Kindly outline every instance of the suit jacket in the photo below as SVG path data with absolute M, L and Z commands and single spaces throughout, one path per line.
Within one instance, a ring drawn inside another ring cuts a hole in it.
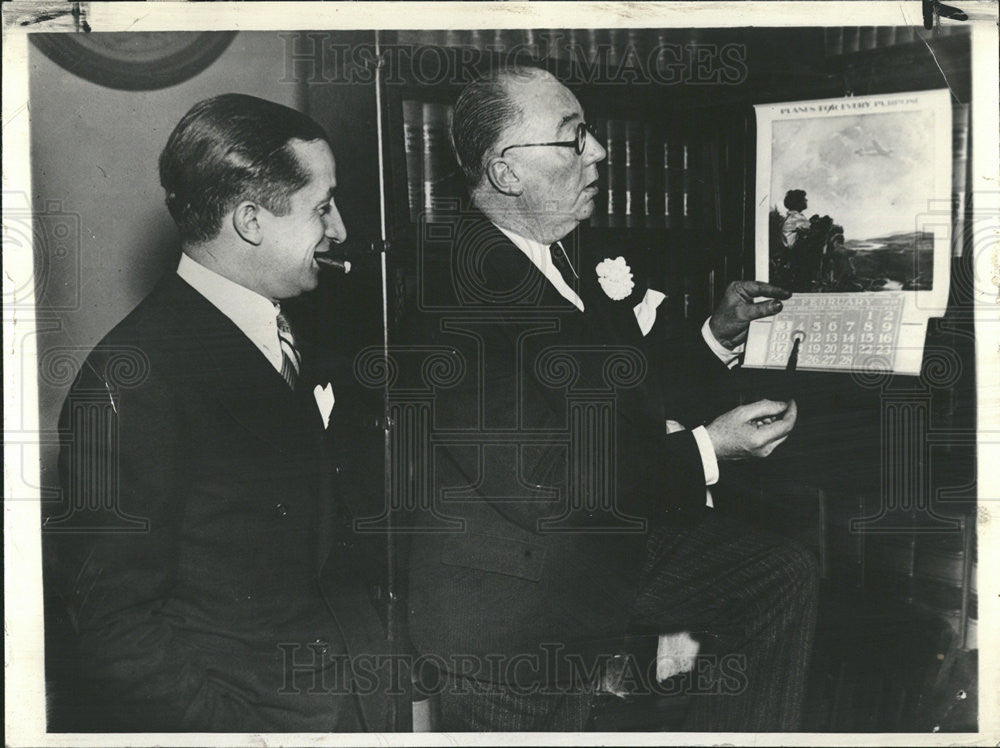
M 499 682 L 559 682 L 568 672 L 556 662 L 564 654 L 579 656 L 605 651 L 626 633 L 628 613 L 644 557 L 648 530 L 657 523 L 694 521 L 705 508 L 704 471 L 691 431 L 666 434 L 667 417 L 695 426 L 689 389 L 680 389 L 678 381 L 721 376 L 725 369 L 700 340 L 677 346 L 666 340 L 660 325 L 644 338 L 632 310 L 645 294 L 647 276 L 639 277 L 639 260 L 631 258 L 635 287 L 627 299 L 613 300 L 601 289 L 595 269 L 607 249 L 586 250 L 573 241 L 563 241 L 580 277 L 576 288 L 585 305 L 584 314 L 560 296 L 526 256 L 483 216 L 475 213 L 427 236 L 448 236 L 442 243 L 426 242 L 421 256 L 423 292 L 413 337 L 439 348 L 453 347 L 466 375 L 435 389 L 431 448 L 435 512 L 451 523 L 446 532 L 414 534 L 410 568 L 410 634 L 416 647 L 477 678 Z M 476 667 L 452 663 L 453 656 L 473 656 Z M 485 668 L 489 656 L 503 661 Z
M 46 510 L 44 529 L 46 584 L 68 614 L 75 643 L 77 713 L 63 716 L 70 729 L 166 731 L 307 731 L 387 729 L 387 702 L 378 690 L 362 698 L 360 718 L 343 668 L 346 656 L 386 652 L 384 625 L 370 599 L 365 575 L 376 569 L 351 531 L 351 461 L 345 445 L 353 444 L 350 379 L 309 351 L 295 393 L 236 325 L 179 277 L 171 274 L 99 343 L 84 363 L 62 409 L 60 467 L 63 501 Z M 338 398 L 329 429 L 325 430 L 312 393 L 314 383 L 333 380 Z M 50 622 L 63 611 L 48 610 Z

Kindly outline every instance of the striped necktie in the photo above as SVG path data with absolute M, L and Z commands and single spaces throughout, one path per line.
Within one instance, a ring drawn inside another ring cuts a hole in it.
M 276 315 L 277 331 L 282 354 L 281 374 L 291 389 L 295 390 L 296 382 L 300 371 L 301 361 L 300 355 L 295 345 L 295 339 L 288 321 L 279 308 Z

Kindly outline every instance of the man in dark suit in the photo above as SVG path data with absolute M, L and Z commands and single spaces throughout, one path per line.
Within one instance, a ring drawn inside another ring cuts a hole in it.
M 778 300 L 753 303 L 754 296 L 788 297 L 783 290 L 756 282 L 734 283 L 696 341 L 667 346 L 655 313 L 662 296 L 639 273 L 640 259 L 620 257 L 618 249 L 578 247 L 571 231 L 593 211 L 598 164 L 606 150 L 587 130 L 579 102 L 553 75 L 530 67 L 498 71 L 465 87 L 456 104 L 452 132 L 456 153 L 469 185 L 473 206 L 446 228 L 425 231 L 423 290 L 418 339 L 432 348 L 454 349 L 456 375 L 435 388 L 430 454 L 435 504 L 411 543 L 409 632 L 417 650 L 447 670 L 441 695 L 444 730 L 581 730 L 586 723 L 597 665 L 622 652 L 623 640 L 685 631 L 700 643 L 712 697 L 694 697 L 686 728 L 696 730 L 788 730 L 797 728 L 816 605 L 815 565 L 809 553 L 780 539 L 751 532 L 713 509 L 706 488 L 718 479 L 718 461 L 766 456 L 788 436 L 796 419 L 795 403 L 765 400 L 728 410 L 709 398 L 724 382 L 751 320 L 780 310 Z
M 51 629 L 67 619 L 72 640 L 67 661 L 50 663 L 64 675 L 50 690 L 55 729 L 110 731 L 349 731 L 389 729 L 384 688 L 355 690 L 347 660 L 357 655 L 374 658 L 386 652 L 384 628 L 364 580 L 378 568 L 350 527 L 355 491 L 347 445 L 357 442 L 349 363 L 297 336 L 280 303 L 316 288 L 331 242 L 341 243 L 347 234 L 333 197 L 337 182 L 333 151 L 322 128 L 300 112 L 253 97 L 228 93 L 196 104 L 174 129 L 160 158 L 161 182 L 183 243 L 180 264 L 87 357 L 62 409 L 60 466 L 63 500 L 47 509 L 43 531 Z

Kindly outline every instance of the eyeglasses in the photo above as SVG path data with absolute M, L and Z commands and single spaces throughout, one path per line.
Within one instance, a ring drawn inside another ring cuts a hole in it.
M 585 122 L 581 122 L 576 129 L 575 139 L 572 140 L 536 143 L 518 144 L 507 146 L 501 150 L 500 157 L 503 157 L 507 151 L 516 148 L 544 146 L 548 146 L 569 147 L 574 148 L 577 155 L 582 155 L 586 147 L 587 137 L 588 133 L 594 134 L 592 127 Z

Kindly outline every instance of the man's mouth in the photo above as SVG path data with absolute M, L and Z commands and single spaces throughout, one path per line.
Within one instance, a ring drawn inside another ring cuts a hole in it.
M 587 193 L 590 197 L 594 197 L 599 191 L 597 180 L 594 180 L 583 189 L 583 193 Z

